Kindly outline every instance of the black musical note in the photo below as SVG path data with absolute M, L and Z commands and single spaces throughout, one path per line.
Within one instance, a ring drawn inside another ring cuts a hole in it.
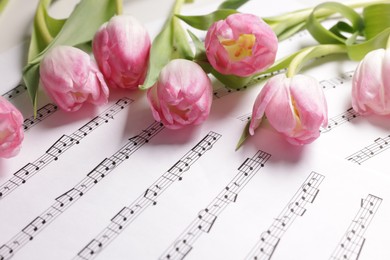
M 40 231 L 72 205 L 118 166 L 124 160 L 119 160 L 116 155 L 121 151 L 127 150 L 129 146 L 133 146 L 133 143 L 130 141 L 108 158 L 106 158 L 102 161 L 78 183 L 72 188 L 54 199 L 54 203 L 36 218 L 5 245 L 8 246 L 13 245 L 13 254 L 36 236 Z M 145 207 L 144 205 L 138 203 L 131 208 L 125 213 L 130 216 L 134 213 L 133 207 L 138 215 Z M 118 223 L 111 222 L 111 224 L 104 235 L 104 239 L 107 239 L 107 234 L 111 234 L 116 231 L 119 227 Z M 75 142 L 75 140 L 68 136 L 63 137 L 60 142 L 56 142 L 56 148 L 64 145 L 69 141 Z M 32 164 L 29 164 L 25 166 L 30 175 L 33 169 L 37 170 L 38 167 Z M 153 136 L 160 132 L 164 127 L 158 123 L 159 127 L 154 129 Z M 126 154 L 129 156 L 145 143 L 140 142 L 137 149 L 134 149 Z M 83 253 L 92 248 L 88 246 L 81 251 Z M 128 221 L 126 216 L 121 215 L 123 221 Z M 20 182 L 24 181 L 18 175 Z M 159 187 L 165 187 L 162 182 Z M 26 173 L 21 172 L 22 176 Z M 121 214 L 125 211 L 122 209 Z M 96 250 L 92 249 L 95 254 Z M 13 184 L 17 186 L 21 184 Z
M 186 241 L 186 246 L 192 250 L 195 242 L 203 233 L 209 233 L 217 218 L 226 207 L 231 203 L 235 203 L 239 193 L 256 173 L 267 162 L 271 155 L 262 151 L 258 151 L 253 157 L 245 160 L 238 169 L 238 173 L 209 204 L 205 209 L 201 210 L 195 219 L 191 223 L 182 233 L 183 235 L 179 236 L 175 241 Z M 175 242 L 167 248 L 165 252 L 161 255 L 160 259 L 182 259 L 187 255 L 189 251 L 184 254 L 177 254 L 177 246 Z M 184 237 L 191 233 L 191 240 L 189 240 Z
M 361 164 L 367 160 L 376 156 L 389 148 L 390 136 L 390 135 L 387 136 L 382 138 L 378 138 L 374 140 L 374 143 L 365 147 L 357 152 L 345 158 L 349 161 L 356 163 Z
M 2 96 L 8 100 L 11 100 L 19 95 L 23 93 L 27 90 L 27 87 L 25 85 L 19 84 L 14 88 L 2 95 Z
M 364 238 L 364 234 L 372 220 L 380 205 L 383 199 L 373 195 L 369 194 L 366 198 L 361 200 L 360 207 L 355 217 L 352 221 L 347 230 L 342 237 L 339 243 L 332 254 L 330 259 L 336 260 L 340 260 L 347 259 L 355 260 L 359 259 L 359 257 L 366 239 Z
M 41 122 L 48 117 L 53 114 L 58 109 L 56 105 L 50 103 L 42 107 L 37 110 L 37 116 L 32 116 L 28 118 L 25 119 L 23 125 L 24 130 L 27 131 L 37 124 Z
M 79 144 L 80 140 L 84 138 L 88 134 L 99 125 L 97 120 L 98 116 L 70 135 L 63 135 L 41 156 L 33 162 L 26 165 L 17 171 L 12 178 L 0 186 L 0 199 L 3 199 L 18 187 L 25 183 L 29 179 L 53 161 L 57 161 L 61 155 L 75 144 Z M 108 110 L 112 114 L 117 113 L 123 109 L 125 105 L 131 104 L 132 100 L 126 98 L 122 98 L 117 102 L 101 114 L 106 114 Z M 50 104 L 41 109 L 42 118 L 46 116 L 56 109 L 55 105 Z M 111 158 L 115 161 L 119 161 L 115 158 Z
M 157 205 L 157 200 L 165 190 L 167 190 L 174 181 L 181 179 L 181 174 L 189 170 L 191 166 L 199 159 L 198 153 L 202 153 L 202 155 L 213 147 L 213 146 L 221 136 L 214 132 L 210 132 L 178 161 L 174 165 L 151 185 L 134 201 L 128 206 L 122 208 L 111 220 L 108 226 L 93 239 L 95 240 L 102 241 L 104 235 L 107 241 L 110 241 L 118 236 L 120 232 L 139 216 L 149 205 Z M 202 230 L 212 225 L 210 217 L 212 215 L 205 214 L 198 220 L 200 221 L 199 225 L 202 225 Z M 148 131 L 143 131 L 143 133 L 149 133 L 153 136 L 156 130 L 150 127 Z M 86 259 L 90 259 L 94 257 L 92 255 Z M 233 199 L 229 193 L 229 199 Z M 79 252 L 81 252 L 86 249 L 84 249 Z
M 307 203 L 313 203 L 319 191 L 318 187 L 324 179 L 324 176 L 312 171 L 287 205 L 273 222 L 267 231 L 261 233 L 260 239 L 247 256 L 246 259 L 271 259 L 272 256 L 278 244 L 289 227 L 294 221 L 297 216 L 303 216 L 306 211 L 305 207 Z
M 350 108 L 345 112 L 329 119 L 327 127 L 321 127 L 320 130 L 321 133 L 326 133 L 338 126 L 339 126 L 354 119 L 358 117 L 360 115 L 355 111 L 352 109 L 354 108 Z

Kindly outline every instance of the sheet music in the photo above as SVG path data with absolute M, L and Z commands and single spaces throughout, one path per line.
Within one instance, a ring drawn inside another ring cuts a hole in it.
M 266 76 L 255 80 L 255 85 L 236 90 L 230 90 L 214 81 L 214 97 L 210 118 L 202 125 L 181 130 L 169 130 L 153 119 L 144 92 L 112 91 L 108 105 L 97 107 L 88 104 L 76 113 L 65 113 L 43 94 L 39 93 L 38 115 L 34 118 L 25 86 L 20 83 L 21 70 L 16 70 L 17 62 L 7 68 L 7 63 L 14 59 L 19 61 L 26 46 L 23 44 L 0 56 L 2 78 L 1 94 L 19 108 L 24 115 L 25 140 L 19 156 L 6 160 L 0 158 L 0 260 L 15 259 L 282 259 L 390 259 L 387 236 L 390 230 L 390 178 L 387 161 L 390 154 L 390 122 L 387 117 L 373 116 L 361 116 L 351 109 L 351 78 L 357 63 L 339 59 L 320 58 L 314 62 L 321 66 L 306 68 L 304 73 L 318 79 L 327 98 L 329 111 L 329 125 L 321 130 L 321 136 L 314 143 L 300 147 L 290 145 L 264 121 L 254 137 L 249 137 L 242 148 L 235 152 L 235 147 L 245 125 L 250 118 L 253 103 Z M 309 34 L 303 31 L 282 42 L 278 55 L 282 56 L 313 42 Z M 161 22 L 147 25 L 152 34 L 158 31 Z M 253 1 L 244 6 L 243 10 L 255 10 Z

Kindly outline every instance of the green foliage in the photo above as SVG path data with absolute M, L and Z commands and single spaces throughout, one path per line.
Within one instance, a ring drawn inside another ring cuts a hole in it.
M 47 10 L 51 3 L 51 0 L 40 0 L 34 20 L 34 26 L 31 39 L 28 56 L 28 63 L 23 70 L 23 78 L 34 106 L 34 112 L 36 112 L 37 98 L 37 94 L 39 83 L 39 66 L 40 62 L 46 53 L 53 47 L 61 45 L 75 46 L 84 44 L 91 41 L 99 27 L 117 13 L 118 8 L 122 7 L 117 1 L 107 0 L 101 0 L 97 1 L 91 0 L 82 0 L 75 8 L 68 19 L 60 20 L 50 17 Z

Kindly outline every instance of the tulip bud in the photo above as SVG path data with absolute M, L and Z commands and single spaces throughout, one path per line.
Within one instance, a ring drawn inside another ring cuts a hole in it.
M 21 144 L 24 138 L 23 123 L 23 117 L 19 110 L 5 99 L 0 96 L 0 157 L 7 158 L 13 157 L 19 152 Z
M 390 50 L 378 49 L 368 53 L 360 63 L 357 68 L 354 74 L 352 84 L 352 106 L 354 110 L 363 115 L 368 114 L 372 114 L 386 115 L 390 114 Z
M 93 52 L 98 65 L 101 71 L 104 76 L 109 87 L 117 88 L 136 89 L 142 84 L 145 78 L 148 67 L 148 63 L 151 44 L 149 36 L 145 28 L 134 18 L 128 15 L 113 16 L 107 23 L 102 25 L 95 35 L 93 41 Z
M 298 75 L 288 78 L 283 73 L 270 79 L 265 85 L 259 94 L 253 106 L 252 118 L 249 129 L 250 134 L 254 135 L 254 130 L 258 127 L 263 116 L 265 114 L 270 124 L 279 132 L 285 136 L 288 142 L 297 145 L 307 144 L 312 142 L 320 135 L 319 128 L 327 125 L 327 106 L 325 97 L 319 83 L 314 79 L 308 76 Z
M 97 66 L 88 54 L 76 48 L 68 46 L 57 46 L 50 50 L 41 61 L 40 70 L 40 81 L 45 91 L 61 109 L 70 112 L 74 112 L 81 108 L 83 103 L 87 102 L 99 105 L 107 103 L 109 91 L 104 79 Z
M 223 74 L 230 75 L 234 75 L 242 77 L 246 77 L 262 71 L 274 63 L 278 45 L 277 37 L 270 27 L 260 18 L 251 14 L 237 14 L 229 15 L 226 20 L 221 20 L 213 24 L 209 29 L 206 36 L 205 43 L 206 53 L 208 60 L 215 70 Z
M 147 97 L 150 104 L 154 118 L 158 121 L 161 121 L 167 128 L 174 129 L 178 129 L 188 125 L 194 125 L 199 124 L 206 120 L 210 111 L 212 100 L 212 88 L 211 81 L 199 65 L 191 61 L 182 59 L 175 59 L 166 65 L 161 71 L 158 79 L 154 86 L 147 91 Z

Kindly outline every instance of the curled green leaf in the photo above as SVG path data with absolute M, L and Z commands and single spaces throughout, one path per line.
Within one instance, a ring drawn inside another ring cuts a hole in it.
M 208 30 L 209 27 L 216 21 L 225 19 L 230 15 L 236 13 L 237 13 L 237 11 L 229 9 L 224 9 L 222 10 L 217 10 L 209 14 L 205 15 L 195 16 L 193 16 L 175 15 L 179 18 L 192 27 L 201 30 Z
M 390 35 L 390 28 L 387 28 L 373 38 L 370 39 L 364 42 L 359 44 L 351 45 L 347 46 L 349 58 L 353 60 L 358 61 L 364 58 L 364 57 L 367 53 L 376 49 L 382 48 L 386 48 L 388 46 Z
M 331 11 L 338 12 L 344 17 L 350 21 L 352 25 L 353 33 L 362 33 L 364 26 L 363 20 L 359 14 L 352 8 L 340 3 L 334 2 L 325 2 L 315 7 L 309 17 L 307 24 L 307 29 L 311 34 L 319 43 L 325 44 L 346 43 L 346 38 L 340 33 L 333 33 L 338 28 L 334 26 L 333 31 L 325 28 L 316 17 L 315 13 L 322 9 L 326 9 Z
M 390 4 L 378 4 L 374 5 L 368 6 L 363 10 L 363 17 L 365 25 L 364 32 L 365 32 L 365 36 L 367 39 L 371 39 L 380 33 L 384 30 L 390 27 Z
M 250 0 L 227 0 L 225 1 L 219 5 L 218 9 L 237 9 Z

